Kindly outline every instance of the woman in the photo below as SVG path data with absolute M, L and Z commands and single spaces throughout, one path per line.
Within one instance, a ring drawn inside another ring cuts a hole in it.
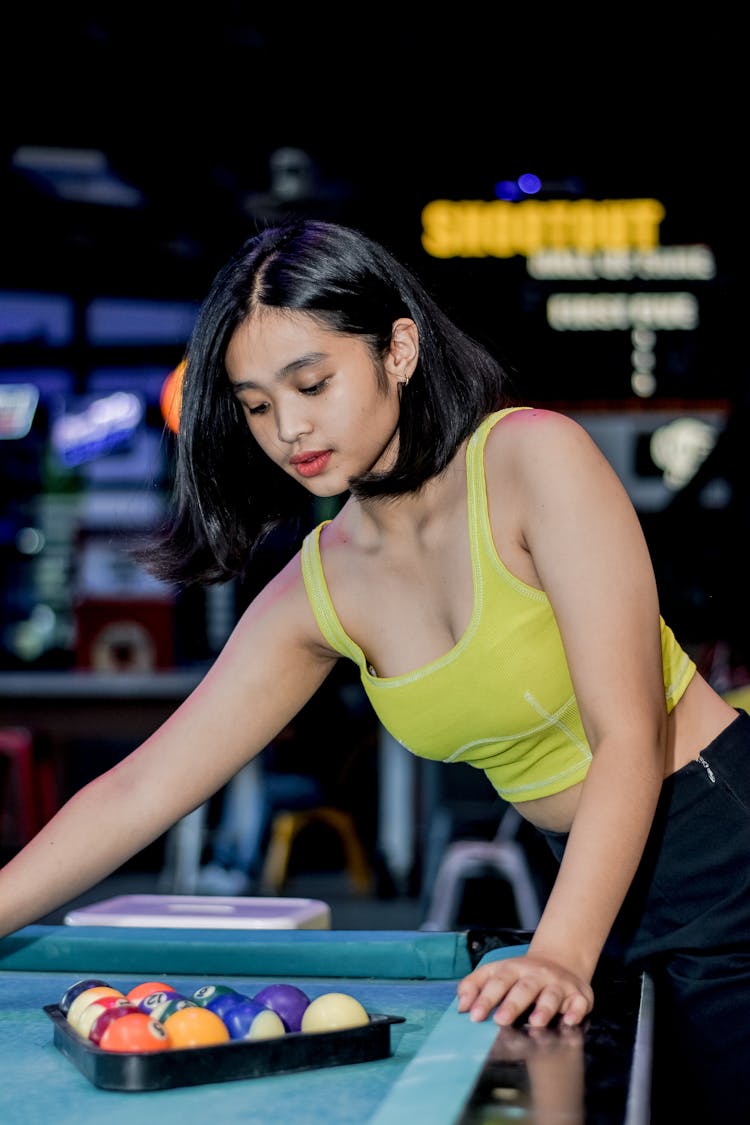
M 750 966 L 743 950 L 750 910 L 745 871 L 749 845 L 745 759 L 750 721 L 715 694 L 661 618 L 652 567 L 636 513 L 613 470 L 583 428 L 562 414 L 508 403 L 502 366 L 446 317 L 415 277 L 384 249 L 356 231 L 318 221 L 294 220 L 253 237 L 217 276 L 201 310 L 187 355 L 178 446 L 174 519 L 150 557 L 153 572 L 180 582 L 219 581 L 241 572 L 271 530 L 295 516 L 305 498 L 345 497 L 337 514 L 306 536 L 302 549 L 254 599 L 202 683 L 169 720 L 123 762 L 79 792 L 0 874 L 0 929 L 5 933 L 30 922 L 98 881 L 216 791 L 290 722 L 343 656 L 357 662 L 365 690 L 382 722 L 413 753 L 485 769 L 497 791 L 548 837 L 561 859 L 559 874 L 526 954 L 477 969 L 458 984 L 459 1010 L 506 1027 L 525 1014 L 531 1026 L 580 1024 L 593 1007 L 592 975 L 607 941 L 630 963 L 651 966 L 665 1004 L 685 1022 L 681 1054 L 690 1049 L 689 1024 L 711 1019 L 729 993 L 741 990 L 746 1011 Z M 749 1020 L 736 1022 L 729 1049 L 750 1058 Z M 734 1101 L 750 1097 L 740 1068 L 732 1079 Z

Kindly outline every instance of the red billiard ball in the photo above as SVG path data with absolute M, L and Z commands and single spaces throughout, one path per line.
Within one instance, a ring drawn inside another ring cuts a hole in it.
M 124 997 L 122 1004 L 111 1005 L 98 1013 L 88 1025 L 87 1039 L 96 1045 L 100 1044 L 103 1034 L 113 1021 L 135 1012 L 139 1012 L 138 1006 Z
M 77 995 L 70 1006 L 67 1016 L 67 1022 L 75 1031 L 79 1033 L 79 1020 L 88 1005 L 104 996 L 115 996 L 124 998 L 124 993 L 110 986 L 95 986 L 82 992 Z
M 125 996 L 107 995 L 94 1000 L 87 1005 L 79 1017 L 77 1025 L 77 1031 L 84 1038 L 89 1038 L 90 1032 L 95 1023 L 103 1013 L 113 1008 L 132 1010 L 138 1010 Z

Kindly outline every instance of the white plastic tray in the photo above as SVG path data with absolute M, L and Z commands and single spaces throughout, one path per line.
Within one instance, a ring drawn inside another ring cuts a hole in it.
M 64 917 L 65 924 L 84 926 L 108 926 L 170 928 L 285 930 L 290 929 L 331 929 L 331 912 L 328 904 L 317 899 L 273 897 L 234 897 L 143 894 L 118 896 L 71 910 Z

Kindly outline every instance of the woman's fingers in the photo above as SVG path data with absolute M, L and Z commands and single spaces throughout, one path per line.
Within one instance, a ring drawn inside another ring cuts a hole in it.
M 560 965 L 526 955 L 490 963 L 477 969 L 459 982 L 457 991 L 459 1012 L 468 1012 L 473 1021 L 482 1021 L 495 1009 L 495 1022 L 502 1026 L 509 1026 L 525 1012 L 529 1011 L 528 1023 L 535 1027 L 544 1027 L 559 1014 L 566 1025 L 572 1026 L 581 1022 L 592 1008 L 593 992 L 588 984 Z
M 576 993 L 566 998 L 565 1004 L 561 1008 L 562 1022 L 567 1026 L 575 1026 L 581 1023 L 591 1010 L 593 1003 L 593 992 L 590 996 L 587 994 L 580 994 Z

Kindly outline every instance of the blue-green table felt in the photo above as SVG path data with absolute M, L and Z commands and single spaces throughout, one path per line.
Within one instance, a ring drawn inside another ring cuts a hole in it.
M 256 932 L 148 930 L 101 927 L 31 926 L 0 942 L 0 1119 L 3 1125 L 101 1121 L 114 1125 L 154 1118 L 160 1125 L 217 1119 L 223 1122 L 323 1122 L 327 1125 L 397 1125 L 424 1121 L 434 1125 L 450 1125 L 458 1119 L 498 1030 L 491 1020 L 476 1025 L 456 1009 L 456 983 L 471 967 L 464 934 L 390 931 L 280 931 Z M 101 976 L 123 991 L 147 979 L 165 980 L 181 991 L 192 991 L 201 984 L 220 981 L 249 994 L 274 981 L 291 981 L 313 996 L 329 991 L 345 991 L 357 997 L 368 1011 L 406 1017 L 390 1027 L 392 1055 L 373 1061 L 158 1091 L 119 1092 L 96 1088 L 53 1044 L 53 1025 L 42 1007 L 56 1003 L 72 982 L 87 976 Z M 487 959 L 519 953 L 518 946 L 486 954 Z

